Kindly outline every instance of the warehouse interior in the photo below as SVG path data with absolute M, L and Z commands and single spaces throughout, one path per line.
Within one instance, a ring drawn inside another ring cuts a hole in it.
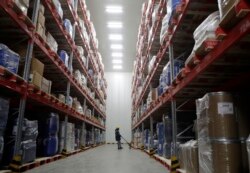
M 85 0 L 0 0 L 0 173 L 17 173 L 21 172 L 34 173 L 67 173 L 72 172 L 107 173 L 114 172 L 123 173 L 127 172 L 136 173 L 250 173 L 250 111 L 249 107 L 250 95 L 249 89 L 250 69 L 249 51 L 250 41 L 250 0 Z

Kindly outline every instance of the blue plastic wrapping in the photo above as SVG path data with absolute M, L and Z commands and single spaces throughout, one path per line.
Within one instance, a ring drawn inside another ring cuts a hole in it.
M 166 142 L 169 142 L 169 144 L 172 140 L 172 121 L 167 115 L 165 118 L 165 138 Z
M 172 0 L 172 9 L 175 10 L 178 4 L 179 5 L 181 2 L 181 0 Z
M 49 135 L 53 135 L 58 133 L 59 131 L 59 118 L 58 114 L 54 113 L 50 113 L 49 117 L 46 122 L 48 132 L 47 130 L 47 132 Z
M 144 132 L 144 145 L 146 145 L 146 147 L 149 143 L 149 129 L 145 129 Z
M 43 139 L 43 156 L 55 156 L 53 155 L 57 154 L 58 150 L 58 143 L 59 145 L 58 137 L 56 136 L 50 136 L 48 137 Z
M 157 123 L 156 127 L 158 139 L 159 143 L 164 143 L 164 133 L 165 135 L 164 130 L 164 125 L 161 121 L 161 123 Z
M 157 153 L 159 156 L 163 156 L 164 152 L 164 141 L 158 141 Z
M 34 161 L 36 158 L 36 141 L 30 140 L 26 141 L 24 141 L 21 143 L 21 147 L 22 157 L 21 162 L 22 164 Z
M 4 133 L 6 126 L 8 118 L 9 108 L 9 100 L 4 98 L 0 97 L 0 135 L 2 135 Z
M 73 28 L 71 23 L 69 19 L 64 19 L 63 24 L 63 25 L 66 30 L 70 35 L 72 38 L 73 32 Z
M 168 159 L 172 158 L 171 157 L 171 142 L 169 143 L 164 143 L 164 157 Z
M 62 50 L 60 50 L 58 54 L 59 54 L 60 59 L 64 62 L 65 66 L 68 67 L 69 65 L 69 57 L 66 51 Z
M 14 73 L 17 73 L 18 69 L 20 56 L 16 53 L 9 49 L 6 45 L 2 44 L 0 44 L 0 65 L 4 67 L 10 71 Z

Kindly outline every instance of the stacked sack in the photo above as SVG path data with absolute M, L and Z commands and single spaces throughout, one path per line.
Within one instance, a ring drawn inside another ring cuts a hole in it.
M 46 156 L 44 157 L 53 156 L 58 153 L 58 141 L 59 123 L 59 118 L 58 114 L 52 113 L 50 113 L 49 117 L 44 121 L 39 121 L 39 129 L 38 152 L 40 156 Z
M 1 164 L 4 148 L 4 136 L 7 123 L 9 110 L 9 100 L 7 99 L 3 99 L 5 98 L 0 97 L 0 164 Z
M 76 137 L 74 136 L 76 135 L 75 132 L 75 125 L 72 123 L 67 123 L 67 132 L 65 135 L 65 122 L 60 122 L 60 141 L 59 150 L 61 153 L 64 148 L 67 152 L 70 152 L 74 150 L 75 148 Z M 66 140 L 66 145 L 65 143 Z

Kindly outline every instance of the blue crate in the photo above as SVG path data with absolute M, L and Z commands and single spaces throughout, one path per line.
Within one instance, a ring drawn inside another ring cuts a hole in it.
M 17 73 L 18 69 L 20 56 L 16 53 L 9 49 L 6 45 L 2 44 L 0 44 L 0 65 L 4 67 L 10 71 L 14 73 Z
M 58 150 L 58 143 L 59 145 L 58 137 L 56 136 L 50 136 L 48 137 L 43 139 L 43 141 L 42 145 L 43 151 L 42 155 L 46 157 L 51 156 L 53 156 L 57 154 Z
M 60 58 L 64 63 L 67 68 L 69 65 L 69 57 L 66 51 L 62 50 L 60 50 L 58 54 Z

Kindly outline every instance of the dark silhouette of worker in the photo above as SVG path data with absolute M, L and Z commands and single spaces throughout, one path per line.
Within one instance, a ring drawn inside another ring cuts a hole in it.
M 122 149 L 121 144 L 121 134 L 120 136 L 119 128 L 116 128 L 115 131 L 115 136 L 118 146 L 118 150 Z

